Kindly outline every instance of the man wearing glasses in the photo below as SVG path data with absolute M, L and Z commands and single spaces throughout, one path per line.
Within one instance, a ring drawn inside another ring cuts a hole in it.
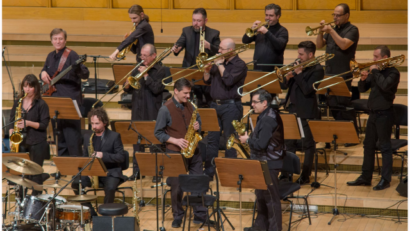
M 132 94 L 132 99 L 131 118 L 133 121 L 150 120 L 156 120 L 160 108 L 162 104 L 162 93 L 165 87 L 162 83 L 162 80 L 166 75 L 164 67 L 160 63 L 156 63 L 139 81 L 140 89 L 136 90 L 128 85 L 128 78 L 124 85 L 124 91 L 128 93 Z M 157 55 L 155 45 L 147 43 L 142 47 L 140 56 L 141 60 L 144 60 L 143 64 L 139 67 L 137 73 L 132 73 L 135 75 L 144 71 L 147 67 L 153 63 Z M 139 169 L 134 154 L 134 170 L 133 174 L 134 178 Z M 134 144 L 134 151 L 143 151 L 142 145 Z
M 332 15 L 336 26 L 334 29 L 329 25 L 325 25 L 320 31 L 317 37 L 316 42 L 317 48 L 319 49 L 326 46 L 326 53 L 330 53 L 335 55 L 334 58 L 326 61 L 325 75 L 336 75 L 350 70 L 350 60 L 354 59 L 359 37 L 359 33 L 358 28 L 349 22 L 350 12 L 349 6 L 343 3 L 336 6 Z M 355 111 L 353 110 L 345 111 L 347 110 L 332 110 L 333 117 L 337 120 L 353 120 L 357 132 L 357 124 L 355 116 Z M 345 107 L 350 106 L 350 97 L 337 97 L 328 97 L 329 106 L 343 106 Z M 349 73 L 342 76 L 345 79 L 351 78 L 353 74 Z M 351 81 L 345 82 L 351 91 Z M 326 22 L 322 19 L 321 24 L 322 25 Z
M 232 120 L 240 120 L 243 114 L 243 108 L 241 102 L 241 97 L 237 92 L 238 87 L 243 85 L 246 77 L 248 68 L 243 60 L 237 55 L 233 55 L 215 60 L 214 65 L 209 65 L 205 67 L 204 76 L 204 82 L 209 85 L 211 85 L 210 94 L 212 98 L 211 108 L 215 108 L 217 115 L 220 128 L 220 132 L 209 132 L 208 137 L 208 142 L 206 154 L 205 173 L 212 178 L 215 173 L 215 169 L 211 164 L 212 159 L 218 156 L 220 137 L 222 130 L 226 141 L 235 130 L 232 124 Z M 235 42 L 229 38 L 221 41 L 218 52 L 224 54 L 235 49 Z M 236 149 L 225 150 L 225 157 L 236 158 Z

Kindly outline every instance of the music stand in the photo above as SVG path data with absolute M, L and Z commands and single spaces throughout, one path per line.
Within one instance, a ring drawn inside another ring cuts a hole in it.
M 322 94 L 326 96 L 326 97 L 330 95 L 337 96 L 347 97 L 351 97 L 351 93 L 348 88 L 346 84 L 337 84 L 329 88 L 323 89 L 316 92 L 316 94 Z M 317 87 L 317 89 L 339 82 L 340 82 L 345 80 L 341 77 L 335 77 L 320 83 Z M 330 106 L 326 103 L 327 118 L 329 119 Z M 325 76 L 324 79 L 327 78 L 332 77 L 330 76 Z M 335 110 L 342 110 L 339 108 L 335 108 Z
M 218 122 L 216 110 L 213 108 L 198 108 L 198 112 L 201 118 L 202 125 L 201 127 L 201 131 L 220 131 L 219 122 Z
M 332 142 L 334 146 L 333 150 L 334 168 L 334 182 L 335 196 L 334 203 L 333 216 L 328 223 L 329 226 L 332 221 L 339 213 L 337 206 L 337 170 L 338 164 L 336 159 L 337 151 L 337 143 L 359 143 L 359 139 L 356 132 L 354 125 L 352 121 L 322 121 L 312 120 L 308 122 L 315 141 L 320 142 Z
M 242 192 L 242 188 L 249 188 L 263 190 L 267 190 L 267 185 L 272 185 L 272 178 L 271 180 L 269 169 L 266 161 L 262 161 L 245 159 L 218 158 L 217 158 L 215 158 L 215 162 L 220 181 L 222 186 L 229 187 L 233 187 L 237 188 L 238 186 L 240 206 L 240 230 L 242 230 L 242 198 L 241 196 Z
M 276 73 L 272 73 L 272 74 L 260 80 L 250 84 L 248 83 L 264 75 L 269 73 L 269 72 L 249 71 L 248 71 L 245 79 L 245 83 L 243 84 L 247 84 L 249 85 L 244 86 L 243 88 L 243 92 L 248 92 L 266 84 L 276 79 L 277 79 L 277 77 Z M 281 89 L 279 81 L 274 82 L 262 88 L 272 94 L 278 94 L 282 93 L 282 89 Z
M 199 71 L 197 70 L 199 69 L 195 69 L 177 68 L 170 68 L 171 75 L 172 75 L 180 71 L 185 70 L 179 74 L 176 75 L 171 78 L 176 79 L 177 79 L 187 75 L 189 75 L 186 79 L 190 81 L 196 85 L 208 85 L 204 83 L 203 78 L 204 73 Z M 190 74 L 194 72 L 197 72 L 194 74 Z
M 125 84 L 126 79 L 125 79 L 121 81 L 122 78 L 132 70 L 135 66 L 135 64 L 113 64 L 112 67 L 114 77 L 114 81 L 119 85 L 122 85 L 124 82 Z

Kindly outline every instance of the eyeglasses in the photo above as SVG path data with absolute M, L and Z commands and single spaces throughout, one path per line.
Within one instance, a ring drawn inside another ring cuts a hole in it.
M 221 50 L 228 50 L 230 48 L 225 48 L 227 49 L 220 47 L 218 48 Z
M 141 56 L 137 56 L 139 57 L 137 58 L 144 59 L 151 56 L 152 55 L 145 56 L 147 55 L 139 55 Z
M 339 15 L 341 14 L 334 14 L 333 12 L 332 16 L 338 18 L 342 16 L 346 15 L 346 13 L 344 14 Z
M 252 100 L 252 102 L 251 100 L 252 104 L 256 104 L 261 102 L 262 101 L 258 101 Z

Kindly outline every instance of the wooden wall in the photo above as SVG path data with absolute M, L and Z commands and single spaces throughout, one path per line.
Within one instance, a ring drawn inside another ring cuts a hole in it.
M 317 22 L 323 19 L 327 21 L 331 19 L 331 14 L 335 6 L 341 2 L 347 3 L 350 7 L 351 11 L 351 20 L 357 23 L 407 23 L 407 0 L 294 0 L 257 0 L 255 1 L 249 0 L 140 0 L 137 3 L 144 7 L 145 13 L 150 16 L 151 21 L 161 21 L 161 7 L 162 9 L 162 20 L 168 22 L 186 22 L 191 21 L 192 10 L 199 7 L 203 7 L 207 10 L 209 20 L 220 22 L 248 22 L 257 19 L 263 19 L 263 10 L 266 5 L 273 2 L 282 7 L 282 15 L 281 22 L 291 23 L 306 22 Z M 127 9 L 137 1 L 133 0 L 24 0 L 3 0 L 3 18 L 8 19 L 56 19 L 79 20 L 105 20 L 128 21 Z

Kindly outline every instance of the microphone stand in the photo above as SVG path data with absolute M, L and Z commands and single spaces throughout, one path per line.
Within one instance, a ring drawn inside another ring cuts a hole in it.
M 88 57 L 92 57 L 93 59 L 95 74 L 95 99 L 99 100 L 98 99 L 97 92 L 97 58 L 109 58 L 108 56 L 104 56 L 98 55 L 99 56 L 92 55 L 88 55 Z
M 13 92 L 13 102 L 18 98 L 17 93 L 15 89 L 14 82 L 13 84 L 11 73 L 9 69 L 9 66 L 4 54 L 7 47 L 4 47 L 2 52 L 2 56 L 5 64 L 6 69 L 8 73 L 9 78 L 12 86 Z

